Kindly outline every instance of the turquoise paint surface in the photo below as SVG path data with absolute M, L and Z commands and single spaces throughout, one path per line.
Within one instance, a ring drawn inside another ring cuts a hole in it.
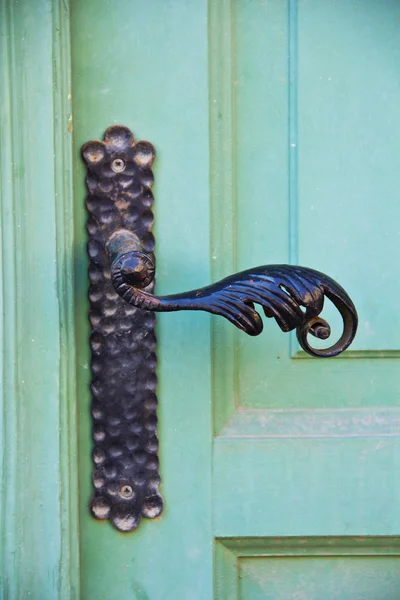
M 162 599 L 307 598 L 396 599 L 400 525 L 395 499 L 399 497 L 399 341 L 397 258 L 400 233 L 397 194 L 399 142 L 399 5 L 393 0 L 380 2 L 224 0 L 220 2 L 73 0 L 70 15 L 65 1 L 2 2 L 2 63 L 7 85 L 2 89 L 1 154 L 3 281 L 3 380 L 1 532 L 2 595 L 6 598 Z M 333 361 L 304 359 L 295 342 L 268 319 L 263 334 L 254 340 L 206 313 L 161 314 L 158 319 L 160 463 L 166 507 L 161 519 L 143 522 L 137 532 L 126 536 L 91 518 L 87 506 L 91 491 L 89 363 L 84 169 L 79 148 L 114 123 L 128 124 L 138 139 L 149 139 L 157 148 L 154 194 L 158 293 L 171 293 L 204 285 L 235 270 L 269 262 L 299 262 L 327 272 L 348 288 L 360 312 L 360 332 L 351 351 Z M 73 127 L 74 198 L 70 188 L 70 133 Z M 71 19 L 72 84 L 69 88 L 68 26 Z M 79 462 L 76 457 L 75 401 L 79 412 Z M 75 312 L 77 394 L 75 390 L 73 308 Z M 79 531 L 75 511 L 79 502 Z
M 117 123 L 129 125 L 137 139 L 147 139 L 156 146 L 154 203 L 157 265 L 157 289 L 159 293 L 178 291 L 209 282 L 209 216 L 207 12 L 206 2 L 115 2 L 97 1 L 72 2 L 74 124 L 77 290 L 76 302 L 80 430 L 82 597 L 108 600 L 117 596 L 139 599 L 204 599 L 212 597 L 211 465 L 210 342 L 209 316 L 203 314 L 161 315 L 157 321 L 158 347 L 160 468 L 165 509 L 159 520 L 143 522 L 135 533 L 128 535 L 117 533 L 109 523 L 98 523 L 90 516 L 87 506 L 91 492 L 91 454 L 88 329 L 86 296 L 87 292 L 84 169 L 79 157 L 80 147 L 85 141 L 100 137 L 108 126 Z

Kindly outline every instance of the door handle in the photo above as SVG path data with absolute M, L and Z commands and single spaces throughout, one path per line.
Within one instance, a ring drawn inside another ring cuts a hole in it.
M 155 266 L 152 256 L 144 251 L 139 238 L 134 232 L 124 229 L 118 229 L 107 239 L 106 248 L 111 267 L 111 279 L 115 290 L 120 297 L 131 305 L 148 311 L 165 312 L 184 310 L 200 310 L 225 317 L 239 329 L 252 336 L 259 335 L 263 329 L 263 323 L 253 304 L 261 305 L 266 317 L 274 317 L 282 331 L 287 332 L 295 329 L 300 346 L 309 354 L 316 357 L 333 357 L 344 351 L 353 341 L 357 328 L 357 314 L 354 304 L 344 289 L 335 281 L 326 275 L 313 269 L 289 265 L 278 265 L 260 266 L 240 272 L 208 286 L 179 294 L 164 296 L 157 296 L 145 290 L 154 280 Z M 311 347 L 308 341 L 308 333 L 320 339 L 327 339 L 331 332 L 329 324 L 319 316 L 324 306 L 324 296 L 328 297 L 339 311 L 343 321 L 343 331 L 339 340 L 329 348 L 319 349 Z
M 353 340 L 357 329 L 357 314 L 354 304 L 344 289 L 332 279 L 322 273 L 308 268 L 289 265 L 273 265 L 253 268 L 231 276 L 209 286 L 170 296 L 154 296 L 154 258 L 152 174 L 151 167 L 155 157 L 154 147 L 147 141 L 135 142 L 132 132 L 126 126 L 112 126 L 105 132 L 104 141 L 90 141 L 83 146 L 82 155 L 86 163 L 88 193 L 86 204 L 89 215 L 87 223 L 89 266 L 89 318 L 92 330 L 90 338 L 92 380 L 91 384 L 94 450 L 92 454 L 94 465 L 92 477 L 94 489 L 90 504 L 92 515 L 98 519 L 109 519 L 116 528 L 122 531 L 132 531 L 138 526 L 141 517 L 154 518 L 160 515 L 164 504 L 159 489 L 157 422 L 155 311 L 202 310 L 224 317 L 241 330 L 252 336 L 260 334 L 263 328 L 262 320 L 254 305 L 261 305 L 267 317 L 274 317 L 282 331 L 296 330 L 300 345 L 308 354 L 318 357 L 332 357 L 344 351 Z M 338 341 L 324 350 L 309 345 L 308 334 L 326 340 L 330 334 L 329 324 L 320 317 L 325 296 L 333 302 L 343 319 L 343 331 Z

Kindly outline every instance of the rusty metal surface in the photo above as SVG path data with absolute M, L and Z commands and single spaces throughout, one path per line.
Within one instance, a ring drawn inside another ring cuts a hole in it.
M 153 179 L 151 168 L 155 155 L 154 147 L 148 142 L 135 142 L 129 128 L 114 125 L 106 131 L 104 141 L 90 141 L 81 150 L 87 166 L 87 185 L 89 192 L 86 203 L 89 216 L 87 223 L 90 285 L 89 289 L 91 334 L 92 374 L 93 459 L 94 463 L 93 478 L 94 491 L 90 504 L 92 514 L 98 519 L 110 519 L 115 527 L 123 531 L 131 531 L 137 527 L 142 516 L 153 518 L 161 513 L 163 502 L 158 490 L 159 485 L 157 423 L 155 314 L 131 306 L 120 298 L 114 290 L 110 276 L 110 268 L 105 247 L 107 240 L 116 229 L 127 228 L 135 231 L 143 248 L 153 261 L 154 238 L 151 232 L 153 223 L 153 196 L 151 190 Z M 154 283 L 149 283 L 148 292 L 153 291 Z

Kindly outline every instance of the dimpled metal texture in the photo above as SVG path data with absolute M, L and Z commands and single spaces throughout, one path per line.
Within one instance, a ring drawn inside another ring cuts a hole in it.
M 90 340 L 92 355 L 91 367 L 92 375 L 93 459 L 94 463 L 93 478 L 94 491 L 90 504 L 92 515 L 98 519 L 109 519 L 116 528 L 122 531 L 136 530 L 142 516 L 155 519 L 161 512 L 163 504 L 159 491 L 157 420 L 155 314 L 132 306 L 118 296 L 111 282 L 109 262 L 105 248 L 107 240 L 114 231 L 122 227 L 135 232 L 143 248 L 153 259 L 154 238 L 151 232 L 153 221 L 151 188 L 153 181 L 151 166 L 155 157 L 154 147 L 146 141 L 135 142 L 130 130 L 123 126 L 112 126 L 105 132 L 104 141 L 90 141 L 83 146 L 82 155 L 87 166 L 87 185 L 89 192 L 86 203 L 89 214 L 87 225 L 88 232 L 90 321 L 92 329 Z M 152 292 L 155 283 L 150 283 L 145 290 Z

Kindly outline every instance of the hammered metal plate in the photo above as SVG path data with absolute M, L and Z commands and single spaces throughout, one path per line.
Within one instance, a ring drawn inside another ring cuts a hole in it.
M 135 142 L 132 132 L 126 126 L 112 126 L 105 132 L 104 141 L 90 141 L 83 146 L 82 154 L 87 166 L 87 185 L 89 192 L 86 203 L 89 214 L 87 225 L 88 232 L 90 321 L 92 329 L 90 340 L 92 355 L 91 367 L 92 373 L 93 460 L 94 464 L 93 479 L 94 492 L 90 504 L 91 512 L 96 519 L 109 519 L 116 528 L 122 531 L 131 531 L 137 527 L 142 517 L 155 518 L 162 512 L 163 502 L 158 489 L 160 484 L 158 454 L 157 423 L 155 314 L 132 306 L 122 300 L 114 290 L 110 277 L 110 266 L 105 247 L 108 238 L 117 229 L 124 228 L 134 231 L 139 238 L 144 250 L 152 256 L 155 243 L 152 233 L 153 217 L 152 209 L 153 199 L 151 188 L 153 181 L 151 166 L 155 157 L 154 147 L 146 141 Z M 146 290 L 153 292 L 153 282 Z

